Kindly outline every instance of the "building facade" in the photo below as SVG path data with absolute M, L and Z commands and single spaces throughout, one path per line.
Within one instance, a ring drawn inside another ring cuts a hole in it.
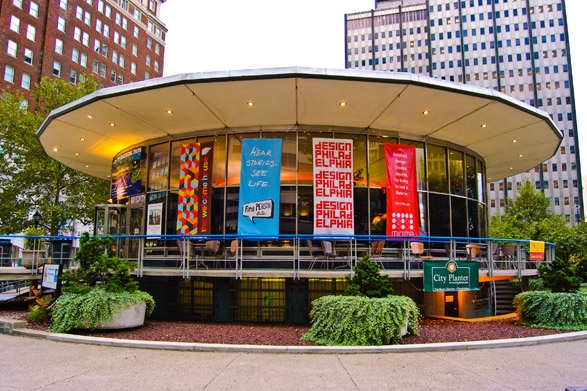
M 43 77 L 58 77 L 75 85 L 83 74 L 93 74 L 101 86 L 113 86 L 162 76 L 163 70 L 166 28 L 159 18 L 160 8 L 164 0 L 2 0 L 0 7 L 0 41 L 5 54 L 0 57 L 0 68 L 2 75 L 0 82 L 0 90 L 21 93 L 29 100 L 31 88 Z
M 375 10 L 345 15 L 345 48 L 346 68 L 416 73 L 450 81 L 494 89 L 547 112 L 565 137 L 556 156 L 526 172 L 498 181 L 488 181 L 490 215 L 504 214 L 507 198 L 514 198 L 518 187 L 528 179 L 550 199 L 553 212 L 564 216 L 568 223 L 577 224 L 584 215 L 578 137 L 568 33 L 564 0 L 551 1 L 541 0 L 375 0 Z

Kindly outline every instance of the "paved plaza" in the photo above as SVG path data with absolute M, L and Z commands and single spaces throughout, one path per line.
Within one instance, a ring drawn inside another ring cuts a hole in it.
M 130 348 L 55 341 L 21 336 L 0 334 L 1 363 L 0 368 L 0 391 L 31 390 L 61 391 L 74 390 L 251 390 L 259 391 L 294 390 L 528 390 L 564 390 L 569 387 L 587 386 L 587 339 L 538 345 L 464 350 L 405 352 L 398 351 L 366 354 L 258 353 L 244 349 L 239 351 L 214 351 L 204 352 Z

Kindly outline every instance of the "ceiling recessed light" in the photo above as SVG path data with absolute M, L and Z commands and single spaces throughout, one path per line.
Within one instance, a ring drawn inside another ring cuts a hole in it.
M 94 115 L 90 114 L 88 114 L 85 116 L 89 119 L 94 119 L 95 118 Z
M 77 151 L 75 154 L 75 156 L 79 156 L 80 155 Z
M 422 112 L 423 115 L 427 115 L 431 112 L 429 110 L 425 110 Z
M 518 140 L 517 139 L 513 139 L 512 142 L 513 143 L 517 143 Z
M 518 157 L 521 158 L 525 155 L 522 154 L 519 154 Z
M 89 168 L 89 165 L 86 165 L 85 168 Z
M 341 101 L 339 104 L 340 107 L 345 107 L 347 106 L 347 102 L 345 101 Z
M 513 170 L 514 169 L 513 165 L 512 167 L 509 167 L 509 170 Z
M 247 103 L 246 103 L 248 107 L 252 107 L 256 104 L 252 101 L 247 101 Z
M 87 140 L 85 138 L 81 137 L 80 140 L 81 141 L 83 142 Z
M 56 147 L 54 147 L 53 150 L 54 152 L 58 152 L 58 148 Z
M 487 124 L 483 124 L 482 123 L 481 128 L 486 128 L 487 126 Z
M 173 114 L 173 110 L 169 109 L 168 109 L 164 112 L 167 112 L 165 113 L 170 115 Z
M 110 127 L 114 127 L 117 125 L 114 123 L 110 123 L 109 125 Z

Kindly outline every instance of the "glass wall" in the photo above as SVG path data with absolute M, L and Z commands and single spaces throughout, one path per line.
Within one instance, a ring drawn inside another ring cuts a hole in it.
M 384 143 L 404 144 L 415 147 L 420 229 L 420 235 L 477 237 L 487 235 L 484 164 L 480 157 L 463 147 L 441 145 L 430 140 L 426 142 L 391 136 L 372 130 L 342 128 L 338 129 L 293 126 L 267 130 L 219 130 L 215 132 L 145 145 L 147 153 L 140 165 L 148 170 L 143 179 L 142 187 L 147 190 L 144 198 L 146 203 L 145 212 L 161 209 L 161 234 L 175 234 L 180 184 L 181 146 L 198 143 L 212 152 L 213 156 L 208 192 L 211 212 L 211 233 L 237 233 L 242 140 L 246 138 L 279 138 L 283 141 L 282 156 L 280 210 L 280 234 L 313 234 L 314 211 L 313 188 L 313 162 L 312 139 L 317 138 L 353 139 L 353 182 L 355 234 L 385 234 L 386 222 L 386 197 L 387 183 Z M 128 199 L 111 200 L 115 203 L 126 203 Z

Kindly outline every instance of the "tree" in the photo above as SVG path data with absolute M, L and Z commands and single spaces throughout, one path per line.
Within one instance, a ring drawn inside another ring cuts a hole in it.
M 56 235 L 63 231 L 70 230 L 73 220 L 90 223 L 93 217 L 93 205 L 106 201 L 109 193 L 109 182 L 74 170 L 54 160 L 45 153 L 36 136 L 36 132 L 50 111 L 94 91 L 99 87 L 93 77 L 81 77 L 79 83 L 75 86 L 63 80 L 44 78 L 35 86 L 32 92 L 34 99 L 30 104 L 30 110 L 24 109 L 22 96 L 5 92 L 0 103 L 0 131 L 2 135 L 0 147 L 3 157 L 0 161 L 0 203 L 3 207 L 0 211 L 0 234 L 20 233 L 33 224 L 29 216 L 37 210 L 43 217 L 42 223 L 51 235 Z
M 393 294 L 393 288 L 388 278 L 380 273 L 379 266 L 370 260 L 368 256 L 364 256 L 357 264 L 353 271 L 355 275 L 351 278 L 347 277 L 349 284 L 346 290 L 346 293 L 351 296 L 360 296 L 374 298 L 382 298 L 387 296 Z

